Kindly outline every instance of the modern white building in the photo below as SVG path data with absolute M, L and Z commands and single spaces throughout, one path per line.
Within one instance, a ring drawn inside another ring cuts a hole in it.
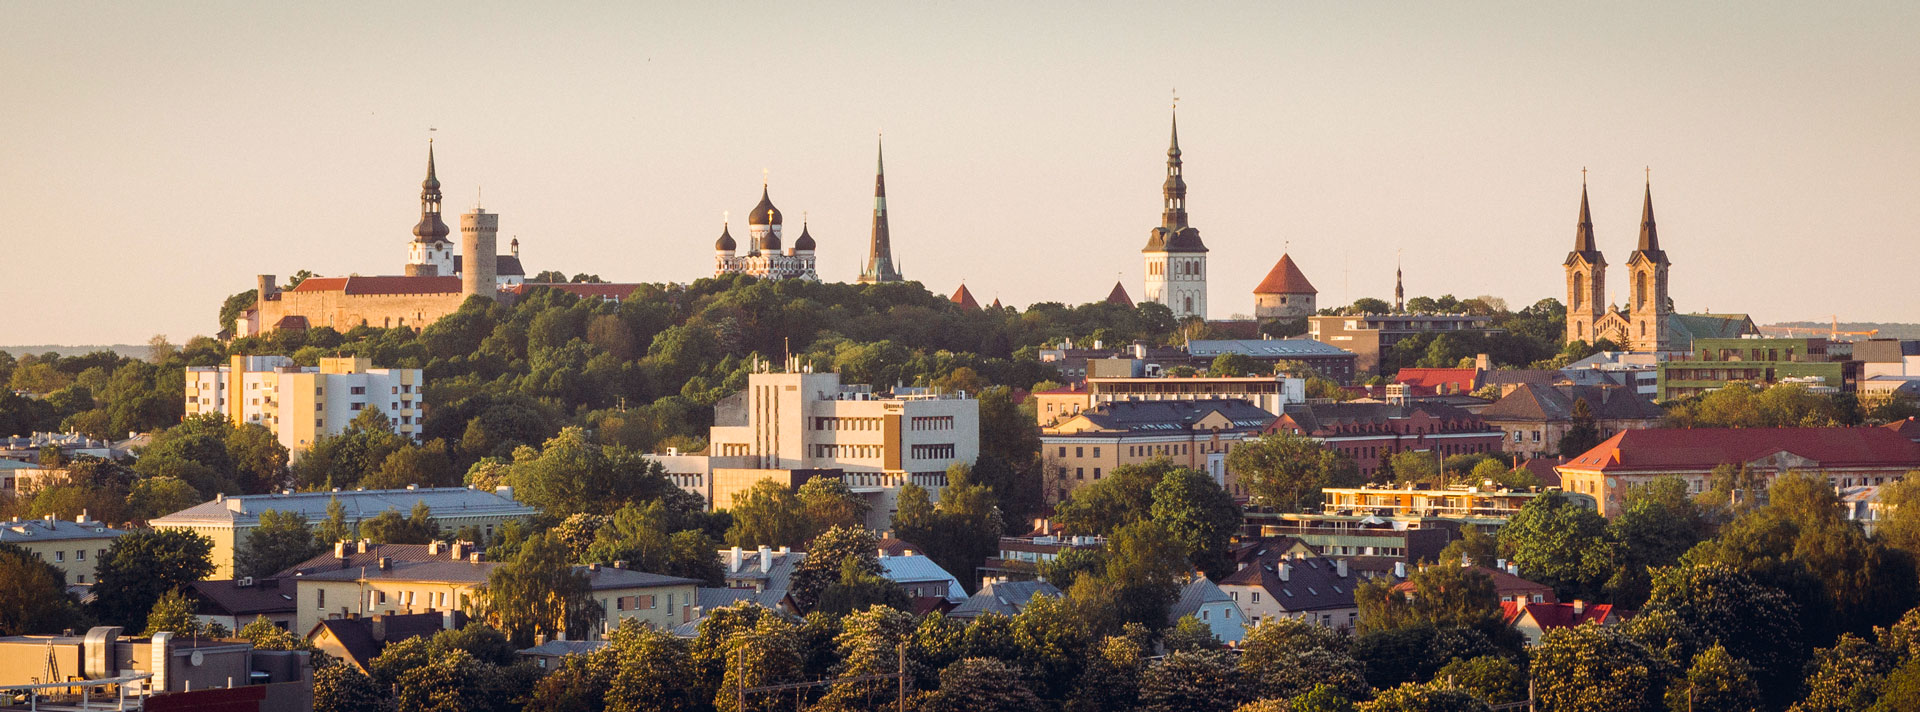
M 369 359 L 354 357 L 322 358 L 318 367 L 301 367 L 285 356 L 233 356 L 229 366 L 191 367 L 185 375 L 185 415 L 223 414 L 233 422 L 259 424 L 273 431 L 283 445 L 293 452 L 305 451 L 319 436 L 338 435 L 365 409 L 378 409 L 386 415 L 395 432 L 418 440 L 425 420 L 425 386 L 421 369 L 373 369 Z
M 946 470 L 954 463 L 972 464 L 979 456 L 979 402 L 968 393 L 908 389 L 882 394 L 867 386 L 842 385 L 837 374 L 788 371 L 751 373 L 746 389 L 717 403 L 707 456 L 672 454 L 656 457 L 676 484 L 703 497 L 715 508 L 730 508 L 734 497 L 765 478 L 796 488 L 812 477 L 840 476 L 854 492 L 865 496 L 871 506 L 868 526 L 881 530 L 890 524 L 900 488 L 910 481 L 928 489 L 935 498 L 946 483 Z

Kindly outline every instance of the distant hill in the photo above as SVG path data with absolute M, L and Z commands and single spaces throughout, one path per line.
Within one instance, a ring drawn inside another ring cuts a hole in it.
M 1910 323 L 1844 322 L 1839 322 L 1838 329 L 1842 331 L 1863 331 L 1878 330 L 1877 338 L 1920 339 L 1920 324 Z M 1829 321 L 1818 322 L 1812 321 L 1794 321 L 1769 324 L 1761 327 L 1764 332 L 1772 334 L 1776 329 L 1808 330 L 1808 335 L 1822 335 L 1834 327 L 1833 323 Z
M 37 355 L 52 352 L 62 357 L 76 356 L 106 350 L 128 358 L 146 358 L 150 352 L 148 345 L 117 344 L 119 345 L 44 345 L 0 346 L 0 352 L 6 352 L 16 357 L 27 354 Z

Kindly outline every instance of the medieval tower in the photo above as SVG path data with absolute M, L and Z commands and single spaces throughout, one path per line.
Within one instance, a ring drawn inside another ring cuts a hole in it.
M 1167 162 L 1167 174 L 1163 187 L 1163 210 L 1162 225 L 1153 229 L 1148 242 L 1142 250 L 1145 264 L 1145 283 L 1144 300 L 1161 303 L 1169 307 L 1176 319 L 1195 317 L 1205 320 L 1207 313 L 1206 248 L 1197 229 L 1189 226 L 1185 203 L 1186 187 L 1182 173 L 1181 151 L 1178 145 L 1177 120 L 1175 115 Z

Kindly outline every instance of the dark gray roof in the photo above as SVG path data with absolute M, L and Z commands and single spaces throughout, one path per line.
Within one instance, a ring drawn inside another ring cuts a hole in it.
M 1232 598 L 1203 575 L 1195 577 L 1182 588 L 1181 596 L 1170 609 L 1168 619 L 1171 623 L 1185 616 L 1197 614 L 1206 603 L 1227 602 L 1232 604 Z
M 1220 413 L 1233 423 L 1233 429 L 1256 429 L 1264 427 L 1275 419 L 1274 415 L 1245 401 L 1236 399 L 1209 399 L 1185 401 L 1115 401 L 1102 403 L 1079 414 L 1100 428 L 1111 431 L 1120 430 L 1135 432 L 1179 432 L 1192 428 L 1196 422 L 1216 412 Z
M 194 581 L 188 585 L 199 601 L 197 612 L 208 615 L 247 616 L 270 613 L 292 613 L 296 610 L 295 589 L 293 582 L 270 578 L 256 581 L 250 586 L 241 586 L 235 579 Z
M 1416 412 L 1424 412 L 1435 418 L 1481 429 L 1487 428 L 1480 418 L 1460 408 L 1439 403 L 1419 402 L 1407 404 L 1383 403 L 1343 402 L 1339 403 L 1322 403 L 1294 404 L 1286 406 L 1285 413 L 1306 433 L 1310 434 L 1334 427 L 1361 424 L 1383 425 L 1395 420 L 1407 418 Z
M 519 276 L 524 277 L 526 273 L 519 258 L 514 255 L 498 255 L 496 259 L 496 276 Z M 454 255 L 453 269 L 457 273 L 462 273 L 464 267 L 462 255 Z
M 1558 422 L 1572 420 L 1576 401 L 1585 401 L 1595 418 L 1604 420 L 1627 419 L 1657 419 L 1664 416 L 1664 411 L 1631 388 L 1619 386 L 1547 386 L 1527 384 L 1518 387 L 1480 413 L 1481 418 L 1491 421 L 1513 420 Z
M 1221 586 L 1258 586 L 1283 610 L 1302 611 L 1346 608 L 1355 606 L 1353 591 L 1364 579 L 1351 569 L 1346 577 L 1339 576 L 1332 560 L 1318 556 L 1283 559 L 1284 550 L 1276 547 L 1261 551 L 1249 564 L 1220 581 Z M 1278 569 L 1283 565 L 1290 566 L 1289 580 L 1281 580 Z
M 609 641 L 601 640 L 588 641 L 574 640 L 552 640 L 537 646 L 517 651 L 520 656 L 557 657 L 568 655 L 592 653 L 606 646 Z
M 984 585 L 979 591 L 948 613 L 948 617 L 965 619 L 993 613 L 1009 616 L 1017 615 L 1035 595 L 1042 595 L 1058 598 L 1064 594 L 1057 588 L 1044 580 L 994 582 Z
M 1551 385 L 1566 378 L 1562 371 L 1551 369 L 1498 369 L 1481 372 L 1479 378 L 1482 385 L 1506 385 L 1529 384 Z
M 0 542 L 18 544 L 40 541 L 55 541 L 117 538 L 127 533 L 123 530 L 113 529 L 98 521 L 79 522 L 55 518 L 40 518 L 0 522 Z

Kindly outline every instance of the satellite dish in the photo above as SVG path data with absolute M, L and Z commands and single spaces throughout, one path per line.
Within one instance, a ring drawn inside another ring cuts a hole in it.
M 192 666 L 197 667 L 201 666 L 204 661 L 204 655 L 202 651 L 195 650 L 190 653 L 189 661 Z

